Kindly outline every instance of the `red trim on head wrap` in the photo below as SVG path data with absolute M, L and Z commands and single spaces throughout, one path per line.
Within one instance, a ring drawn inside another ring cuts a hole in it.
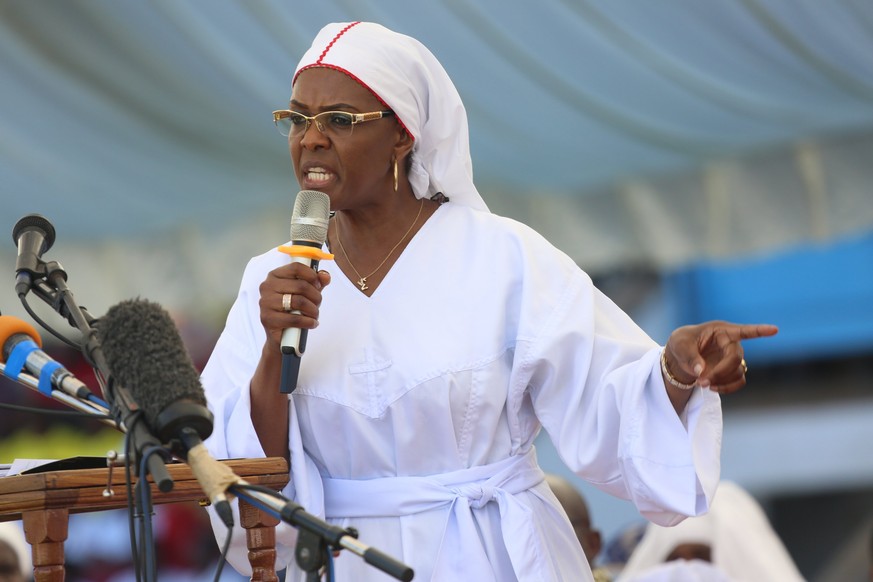
M 346 75 L 366 89 L 385 107 L 393 110 L 373 89 L 356 76 L 344 68 L 335 65 L 325 64 L 321 64 L 321 58 L 316 63 L 302 67 L 297 73 L 292 83 L 296 82 L 297 77 L 302 72 L 308 69 L 315 68 L 325 68 L 334 70 L 342 73 Z M 403 121 L 395 112 L 395 118 L 404 130 L 414 142 L 415 138 L 405 125 Z
M 353 27 L 360 23 L 360 20 L 355 22 L 351 23 L 340 31 L 337 34 L 325 48 L 317 60 L 315 64 L 320 64 L 329 51 L 342 35 L 344 34 Z

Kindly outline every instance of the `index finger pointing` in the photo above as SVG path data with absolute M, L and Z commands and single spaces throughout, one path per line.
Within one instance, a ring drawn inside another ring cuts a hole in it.
M 729 335 L 735 335 L 739 336 L 735 339 L 741 340 L 772 336 L 778 334 L 778 327 L 770 324 L 741 324 L 732 330 L 728 330 Z

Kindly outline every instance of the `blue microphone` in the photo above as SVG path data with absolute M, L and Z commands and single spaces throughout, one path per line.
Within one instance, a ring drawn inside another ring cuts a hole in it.
M 16 381 L 20 373 L 25 370 L 39 379 L 38 389 L 42 394 L 51 397 L 52 390 L 56 389 L 76 398 L 89 401 L 108 409 L 108 404 L 91 392 L 85 384 L 75 377 L 72 373 L 42 350 L 41 338 L 35 328 L 21 319 L 11 316 L 0 316 L 0 359 L 5 365 L 4 374 Z

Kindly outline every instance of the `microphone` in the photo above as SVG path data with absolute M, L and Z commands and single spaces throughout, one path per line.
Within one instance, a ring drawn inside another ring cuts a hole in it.
M 279 246 L 278 250 L 289 255 L 292 261 L 306 265 L 316 270 L 320 259 L 333 259 L 333 255 L 321 250 L 327 238 L 330 207 L 330 200 L 327 194 L 311 190 L 303 190 L 298 193 L 293 210 L 290 229 L 291 239 L 291 246 Z M 287 394 L 292 392 L 296 387 L 301 357 L 304 353 L 308 329 L 288 328 L 283 331 L 281 339 L 282 365 L 280 392 Z M 291 312 L 299 315 L 298 309 Z
M 114 381 L 127 388 L 134 400 L 140 407 L 153 435 L 163 443 L 169 445 L 172 452 L 188 464 L 222 521 L 229 527 L 233 527 L 233 518 L 229 502 L 225 493 L 231 485 L 240 481 L 233 471 L 213 458 L 202 442 L 213 431 L 213 414 L 206 408 L 207 401 L 197 371 L 169 314 L 159 304 L 137 299 L 123 302 L 112 307 L 95 324 L 106 360 Z
M 79 380 L 68 370 L 41 349 L 42 345 L 41 337 L 34 327 L 19 318 L 0 315 L 0 360 L 6 365 L 3 373 L 15 381 L 23 369 L 39 379 L 38 390 L 46 396 L 52 396 L 52 390 L 55 388 L 68 395 L 81 400 L 88 400 L 105 408 L 109 408 L 108 404 L 91 392 L 85 384 Z
M 25 294 L 30 290 L 32 277 L 41 273 L 40 268 L 41 256 L 51 248 L 55 239 L 55 229 L 49 220 L 38 214 L 32 214 L 22 217 L 15 225 L 12 233 L 13 239 L 18 248 L 18 254 L 16 262 L 16 279 L 15 288 L 16 294 L 20 296 Z

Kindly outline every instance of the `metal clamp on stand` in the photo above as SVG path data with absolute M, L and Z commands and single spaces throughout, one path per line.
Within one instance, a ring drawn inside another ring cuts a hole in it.
M 117 466 L 124 466 L 126 463 L 126 459 L 125 455 L 120 455 L 114 450 L 109 450 L 106 455 L 107 466 L 108 470 L 107 475 L 107 482 L 106 487 L 102 493 L 103 497 L 111 497 L 116 494 L 112 488 L 113 480 L 113 468 Z

